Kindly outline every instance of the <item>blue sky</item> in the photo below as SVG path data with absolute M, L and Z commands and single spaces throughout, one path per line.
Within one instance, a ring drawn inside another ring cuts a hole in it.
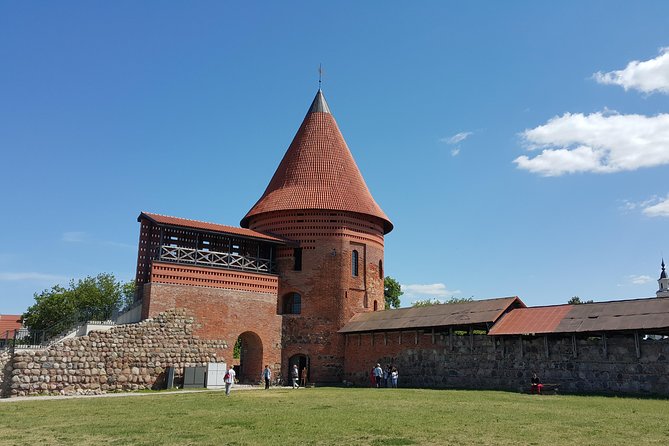
M 0 3 L 0 191 L 0 313 L 22 313 L 33 301 L 33 293 L 69 280 L 108 271 L 127 281 L 134 277 L 140 210 L 235 225 L 261 195 L 316 93 L 318 64 L 324 63 L 324 94 L 374 197 L 396 226 L 386 239 L 386 271 L 405 286 L 404 306 L 418 298 L 519 296 L 529 305 L 561 304 L 576 294 L 583 299 L 606 300 L 655 296 L 661 255 L 669 257 L 667 230 L 669 222 L 669 52 L 669 3 L 665 2 L 340 2 L 24 2 Z

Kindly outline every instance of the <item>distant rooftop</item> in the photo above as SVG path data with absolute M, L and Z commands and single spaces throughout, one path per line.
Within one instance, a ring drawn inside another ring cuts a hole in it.
M 22 315 L 12 315 L 2 314 L 0 317 L 0 338 L 4 338 L 7 331 L 13 332 L 15 330 L 19 329 L 23 326 L 20 321 Z

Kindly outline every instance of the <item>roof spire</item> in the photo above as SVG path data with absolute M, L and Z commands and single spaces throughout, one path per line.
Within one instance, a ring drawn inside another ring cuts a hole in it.
M 666 272 L 665 269 L 665 263 L 663 258 L 662 257 L 661 268 L 661 272 L 660 279 L 667 278 Z
M 319 63 L 319 67 L 318 71 L 319 75 L 318 83 L 319 87 L 319 92 L 321 89 L 322 76 L 324 72 L 322 67 L 322 63 Z
M 312 113 L 321 112 L 331 114 L 331 112 L 322 92 L 319 87 L 319 89 L 308 111 L 307 115 Z

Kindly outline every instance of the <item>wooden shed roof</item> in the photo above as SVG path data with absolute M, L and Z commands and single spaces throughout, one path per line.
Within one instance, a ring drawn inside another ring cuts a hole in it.
M 539 334 L 623 331 L 639 330 L 656 331 L 669 330 L 669 299 L 659 298 L 647 298 L 643 299 L 603 302 L 575 305 L 562 305 L 517 309 L 507 314 L 497 322 L 489 332 L 490 335 Z
M 437 327 L 450 327 L 492 324 L 509 309 L 519 307 L 524 308 L 525 304 L 517 297 L 506 297 L 451 304 L 441 304 L 422 307 L 403 308 L 399 309 L 373 312 L 361 313 L 354 316 L 339 332 L 347 333 L 410 329 Z

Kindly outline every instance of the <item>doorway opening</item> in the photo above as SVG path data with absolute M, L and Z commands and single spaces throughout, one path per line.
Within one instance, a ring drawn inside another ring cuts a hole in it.
M 235 347 L 233 355 L 235 362 L 239 361 L 238 367 L 236 367 L 237 377 L 240 383 L 253 384 L 257 383 L 263 369 L 263 348 L 261 339 L 255 332 L 248 331 L 239 335 Z
M 308 356 L 303 354 L 296 354 L 289 359 L 289 363 L 288 372 L 289 382 L 286 384 L 292 385 L 292 379 L 291 372 L 294 365 L 298 365 L 299 375 L 298 382 L 300 386 L 306 386 L 306 384 L 310 382 L 310 361 Z

